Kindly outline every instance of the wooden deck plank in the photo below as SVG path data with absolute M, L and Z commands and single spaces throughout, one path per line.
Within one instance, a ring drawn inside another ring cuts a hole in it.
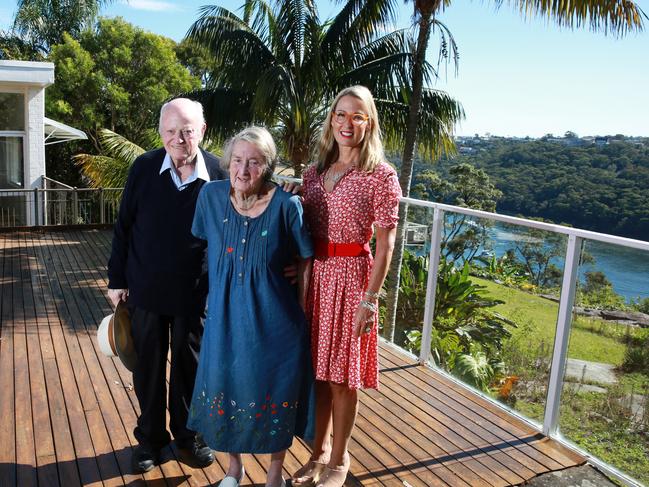
M 1 284 L 2 294 L 0 301 L 0 382 L 0 418 L 4 419 L 0 424 L 0 478 L 4 479 L 10 485 L 16 485 L 17 477 L 17 469 L 15 444 L 14 375 L 13 332 L 14 325 L 13 320 L 14 313 L 12 304 L 15 280 L 13 267 L 17 258 L 15 245 L 11 238 L 5 238 L 2 243 L 2 277 Z
M 473 487 L 487 487 L 491 485 L 485 481 L 471 470 L 466 468 L 462 463 L 459 455 L 450 454 L 438 445 L 431 436 L 423 434 L 409 418 L 399 404 L 383 394 L 375 391 L 367 391 L 362 401 L 361 408 L 368 407 L 375 411 L 383 418 L 390 418 L 389 424 L 386 428 L 393 438 L 400 438 L 400 445 L 424 464 L 449 485 L 469 485 Z
M 418 397 L 410 397 L 401 386 L 391 378 L 384 375 L 381 378 L 383 388 L 391 390 L 394 394 L 389 400 L 402 403 L 403 407 L 414 421 L 418 422 L 419 428 L 423 431 L 445 450 L 451 454 L 458 455 L 464 459 L 463 463 L 490 485 L 502 487 L 509 484 L 498 473 L 506 468 L 492 461 L 486 453 L 456 432 L 451 426 L 446 424 L 446 418 L 439 418 L 426 414 L 422 407 L 427 407 Z
M 489 419 L 488 415 L 481 416 L 485 411 L 485 407 L 480 407 L 466 397 L 455 394 L 456 391 L 440 382 L 425 369 L 418 367 L 419 371 L 409 368 L 407 374 L 397 374 L 415 387 L 425 391 L 430 391 L 433 400 L 446 411 L 455 411 L 468 421 L 473 422 L 479 429 L 480 433 L 493 443 L 502 442 L 512 446 L 507 450 L 509 454 L 528 469 L 527 476 L 532 476 L 547 472 L 551 468 L 561 468 L 562 466 L 523 442 L 507 430 L 507 424 L 499 417 L 494 415 Z M 384 347 L 381 352 L 382 361 L 389 366 L 397 366 L 399 357 L 391 354 L 388 347 Z M 528 429 L 524 435 L 534 435 L 537 433 Z M 550 467 L 543 464 L 549 463 Z
M 19 241 L 22 257 L 16 270 L 17 280 L 13 296 L 14 310 L 19 308 L 22 312 L 14 313 L 14 368 L 16 427 L 16 462 L 19 467 L 17 471 L 17 481 L 19 485 L 29 487 L 37 485 L 36 462 L 32 410 L 31 384 L 28 351 L 28 337 L 32 335 L 32 325 L 29 302 L 31 293 L 29 276 L 30 272 L 30 260 L 26 254 L 25 235 L 20 235 Z
M 434 394 L 429 393 L 425 385 L 414 385 L 409 380 L 409 373 L 404 370 L 395 370 L 389 373 L 400 378 L 399 384 L 403 387 L 406 393 L 417 394 L 422 401 L 431 407 L 426 409 L 434 417 L 447 426 L 453 425 L 452 429 L 507 468 L 498 474 L 513 484 L 534 477 L 536 473 L 524 465 L 530 463 L 524 459 L 519 463 L 520 456 L 513 445 L 492 433 L 493 425 L 489 423 L 483 425 L 469 417 L 459 414 L 457 410 L 450 407 L 444 403 L 445 393 L 441 390 Z M 517 473 L 515 477 L 508 474 L 509 471 Z
M 127 483 L 143 479 L 140 475 L 129 476 L 130 464 L 130 452 L 123 452 L 124 447 L 130 448 L 130 444 L 120 432 L 124 427 L 120 417 L 120 412 L 115 407 L 115 399 L 108 393 L 109 389 L 104 377 L 103 370 L 97 361 L 97 357 L 92 344 L 94 340 L 90 339 L 87 335 L 83 320 L 74 306 L 74 293 L 69 293 L 64 312 L 69 318 L 70 323 L 75 322 L 77 329 L 76 335 L 86 344 L 84 353 L 77 359 L 89 367 L 90 372 L 81 371 L 84 388 L 85 405 L 83 407 L 86 412 L 101 411 L 97 418 L 101 418 L 104 425 L 95 424 L 92 428 L 96 435 L 93 444 L 94 455 L 98 458 L 102 478 L 109 479 L 116 479 L 120 477 L 123 482 Z M 62 260 L 65 254 L 50 254 L 52 281 L 67 283 L 68 287 L 72 286 L 67 277 L 68 272 L 59 272 L 71 269 L 69 261 Z M 78 345 L 72 342 L 73 349 L 79 350 Z M 127 414 L 129 408 L 125 407 L 122 411 Z M 120 401 L 126 407 L 128 402 Z M 106 438 L 113 441 L 105 442 Z M 62 304 L 57 301 L 61 309 Z M 110 362 L 110 358 L 104 357 Z
M 471 417 L 485 419 L 494 425 L 498 425 L 498 431 L 502 433 L 513 443 L 519 445 L 527 455 L 543 465 L 549 470 L 556 470 L 583 463 L 584 459 L 566 448 L 557 442 L 553 442 L 553 448 L 547 449 L 545 444 L 543 435 L 521 420 L 509 414 L 505 411 L 440 374 L 435 374 L 429 369 L 422 367 L 408 369 L 410 373 L 422 380 L 425 388 L 435 384 L 438 392 L 444 391 L 453 401 L 457 407 L 462 404 L 472 411 Z M 381 357 L 391 356 L 394 363 L 400 363 L 403 359 L 393 347 L 387 346 L 381 348 Z
M 185 463 L 174 443 L 163 450 L 163 464 L 143 476 L 130 474 L 131 447 L 136 443 L 132 433 L 139 412 L 130 374 L 118 360 L 102 356 L 95 339 L 96 329 L 103 316 L 112 311 L 106 295 L 106 265 L 113 233 L 108 230 L 72 230 L 61 232 L 16 232 L 0 234 L 0 320 L 0 417 L 12 419 L 0 422 L 0 477 L 5 485 L 71 486 L 85 485 L 200 486 L 218 483 L 227 467 L 227 455 L 219 452 L 215 464 L 206 469 L 195 469 Z M 413 365 L 411 359 L 385 344 L 380 345 L 381 391 L 361 391 L 357 426 L 350 447 L 352 466 L 346 485 L 474 486 L 479 487 L 513 485 L 545 471 L 561 469 L 585 460 L 559 443 L 545 438 L 529 425 L 428 368 Z M 247 474 L 242 485 L 263 485 L 270 458 L 266 455 L 245 455 Z M 309 458 L 309 449 L 302 441 L 296 440 L 287 454 L 284 470 L 287 477 Z

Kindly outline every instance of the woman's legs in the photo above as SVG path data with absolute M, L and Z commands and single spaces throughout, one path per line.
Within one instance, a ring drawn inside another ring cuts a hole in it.
M 319 487 L 343 487 L 350 464 L 350 460 L 348 452 L 348 446 L 354 426 L 358 408 L 358 398 L 356 389 L 351 389 L 345 384 L 335 384 L 331 383 L 332 400 L 333 410 L 332 416 L 333 420 L 333 443 L 330 460 L 322 476 L 316 485 Z
M 329 382 L 316 380 L 315 385 L 316 404 L 315 435 L 312 447 L 313 452 L 311 456 L 310 461 L 293 474 L 292 479 L 292 484 L 297 487 L 312 485 L 318 478 L 330 460 L 331 446 L 332 418 L 332 396 Z
M 330 383 L 323 381 L 316 381 L 315 385 L 316 397 L 316 412 L 315 435 L 311 460 L 321 463 L 328 463 L 330 458 L 331 450 L 332 416 L 332 392 Z
M 241 455 L 236 453 L 229 453 L 229 466 L 226 475 L 234 478 L 240 481 L 243 477 L 244 473 L 243 465 Z
M 282 450 L 284 451 L 276 452 L 271 454 L 271 462 L 268 470 L 267 475 L 266 487 L 278 487 L 282 485 L 283 479 L 282 473 L 284 458 L 285 458 L 286 450 Z
M 347 384 L 338 384 L 330 383 L 332 396 L 333 412 L 333 446 L 331 452 L 331 457 L 329 463 L 329 467 L 333 468 L 349 466 L 348 447 L 358 410 L 358 398 L 356 389 L 350 389 Z

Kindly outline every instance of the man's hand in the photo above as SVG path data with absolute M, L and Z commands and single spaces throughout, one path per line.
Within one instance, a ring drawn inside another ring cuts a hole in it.
M 116 307 L 120 300 L 126 302 L 128 298 L 128 289 L 108 289 L 108 296 L 110 300 L 114 307 Z
M 291 283 L 292 284 L 296 284 L 298 281 L 298 267 L 297 263 L 286 265 L 283 270 L 284 277 L 288 279 Z
M 300 183 L 291 181 L 285 181 L 279 186 L 286 192 L 287 192 L 291 193 L 295 195 L 297 194 L 301 194 L 302 189 L 302 185 Z

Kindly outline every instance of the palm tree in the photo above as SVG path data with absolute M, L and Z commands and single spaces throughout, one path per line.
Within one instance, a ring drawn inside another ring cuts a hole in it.
M 43 0 L 19 0 L 17 12 L 12 27 L 12 34 L 24 40 L 43 53 L 48 53 L 51 46 L 62 42 L 64 32 L 68 32 L 73 38 L 78 39 L 81 32 L 93 23 L 102 7 L 112 2 L 114 0 L 65 0 L 61 1 Z
M 299 176 L 308 163 L 329 103 L 340 89 L 353 84 L 363 84 L 373 91 L 381 117 L 387 147 L 403 147 L 403 131 L 407 118 L 414 49 L 413 39 L 407 29 L 384 33 L 383 28 L 394 20 L 395 8 L 390 0 L 349 0 L 334 18 L 322 23 L 313 0 L 245 0 L 241 17 L 219 6 L 202 7 L 200 18 L 190 27 L 187 39 L 207 49 L 214 58 L 214 69 L 205 88 L 187 95 L 204 102 L 209 135 L 225 137 L 243 125 L 253 122 L 272 127 L 295 174 Z M 419 146 L 426 150 L 449 150 L 452 146 L 451 134 L 454 125 L 463 115 L 461 106 L 444 92 L 421 88 L 422 105 L 428 116 L 418 119 Z M 423 78 L 430 79 L 437 74 L 431 64 L 419 63 Z
M 88 181 L 91 188 L 124 188 L 129 170 L 135 159 L 147 150 L 118 134 L 108 129 L 100 129 L 98 133 L 102 155 L 78 154 L 73 157 L 75 164 L 80 167 L 83 175 Z M 150 132 L 146 141 L 146 146 L 151 149 L 159 145 L 157 133 Z
M 643 19 L 648 17 L 632 0 L 577 0 L 569 2 L 561 2 L 542 0 L 510 0 L 509 3 L 525 17 L 539 16 L 553 19 L 560 27 L 575 28 L 587 26 L 592 30 L 621 36 L 630 31 L 643 30 Z M 404 196 L 409 196 L 413 169 L 413 160 L 420 135 L 419 128 L 419 120 L 426 111 L 422 104 L 425 56 L 431 32 L 435 27 L 437 13 L 452 4 L 451 0 L 414 0 L 414 21 L 418 28 L 417 47 L 413 69 L 412 97 L 410 103 L 400 175 L 400 183 Z M 388 290 L 386 301 L 387 307 L 384 326 L 384 337 L 394 341 L 394 325 L 397 309 L 399 277 L 404 248 L 406 224 L 399 225 L 392 262 L 389 271 L 392 284 Z M 406 222 L 408 210 L 407 205 L 401 205 L 399 222 Z M 492 0 L 496 7 L 502 6 L 503 0 Z

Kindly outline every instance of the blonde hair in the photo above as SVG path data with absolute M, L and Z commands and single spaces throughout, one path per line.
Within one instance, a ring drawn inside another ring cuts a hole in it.
M 369 173 L 373 172 L 377 165 L 385 160 L 381 137 L 381 133 L 376 106 L 371 92 L 365 86 L 357 85 L 343 89 L 335 98 L 324 121 L 321 135 L 318 147 L 316 169 L 319 174 L 323 173 L 339 156 L 338 145 L 335 140 L 331 124 L 332 116 L 340 99 L 345 96 L 352 96 L 360 100 L 365 106 L 369 117 L 366 132 L 361 144 L 358 170 Z
M 269 180 L 272 176 L 277 163 L 277 151 L 275 143 L 272 136 L 266 128 L 258 126 L 249 126 L 235 135 L 226 142 L 221 160 L 221 167 L 226 170 L 229 170 L 234 145 L 238 142 L 242 141 L 247 142 L 255 146 L 261 153 L 267 166 L 264 175 L 264 179 Z

